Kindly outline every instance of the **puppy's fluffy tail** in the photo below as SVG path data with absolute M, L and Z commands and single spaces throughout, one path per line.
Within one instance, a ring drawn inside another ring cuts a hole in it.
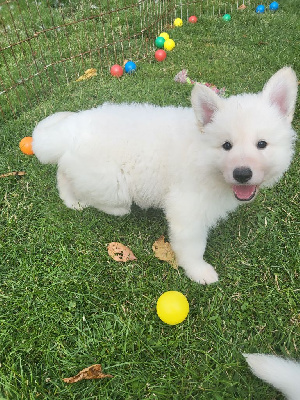
M 283 393 L 288 400 L 300 400 L 300 363 L 271 355 L 257 354 L 243 354 L 253 373 L 258 377 L 272 385 Z
M 66 127 L 68 117 L 74 113 L 70 112 L 60 112 L 52 115 L 39 122 L 32 134 L 33 139 L 32 146 L 34 153 L 42 163 L 57 163 L 62 154 L 67 150 L 68 144 L 74 139 Z

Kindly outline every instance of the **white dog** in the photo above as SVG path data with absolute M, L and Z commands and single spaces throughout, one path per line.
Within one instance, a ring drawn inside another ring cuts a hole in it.
M 288 168 L 292 158 L 295 133 L 291 127 L 297 94 L 297 79 L 293 70 L 287 67 L 278 71 L 266 84 L 262 92 L 255 94 L 244 94 L 222 99 L 206 86 L 198 84 L 192 90 L 192 108 L 161 107 L 145 104 L 117 105 L 105 104 L 101 107 L 76 113 L 66 112 L 57 113 L 41 121 L 33 131 L 33 150 L 41 163 L 58 163 L 57 181 L 60 197 L 68 207 L 76 209 L 91 206 L 110 214 L 121 216 L 129 213 L 133 202 L 142 208 L 155 207 L 164 209 L 168 222 L 172 247 L 179 263 L 191 279 L 203 284 L 209 284 L 218 281 L 218 276 L 214 268 L 203 260 L 208 230 L 237 206 L 254 199 L 260 187 L 272 186 Z
M 244 354 L 246 360 L 254 374 L 272 385 L 283 393 L 288 400 L 300 400 L 300 363 L 271 355 L 259 354 Z

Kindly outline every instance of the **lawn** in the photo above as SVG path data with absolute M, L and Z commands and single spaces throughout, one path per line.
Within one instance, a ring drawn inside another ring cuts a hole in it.
M 91 108 L 104 102 L 148 102 L 161 105 L 189 105 L 191 85 L 174 82 L 174 76 L 185 67 L 191 79 L 226 87 L 226 94 L 259 91 L 267 79 L 284 65 L 292 65 L 300 78 L 300 22 L 298 0 L 285 0 L 277 13 L 255 14 L 255 4 L 243 11 L 232 11 L 232 20 L 226 23 L 218 16 L 204 15 L 192 26 L 185 22 L 182 28 L 166 28 L 177 45 L 163 63 L 157 63 L 152 56 L 137 62 L 136 74 L 116 79 L 104 71 L 88 81 L 76 82 L 79 73 L 85 72 L 79 65 L 74 73 L 74 80 L 53 87 L 52 93 L 9 118 L 0 127 L 0 175 L 13 171 L 26 171 L 26 176 L 0 178 L 0 264 L 0 399 L 118 400 L 129 399 L 239 400 L 283 399 L 280 394 L 251 374 L 241 353 L 259 352 L 276 354 L 295 358 L 299 357 L 299 264 L 299 144 L 290 169 L 274 188 L 262 191 L 253 203 L 242 207 L 210 232 L 205 258 L 218 270 L 220 282 L 209 286 L 198 285 L 186 278 L 182 270 L 176 271 L 170 265 L 155 258 L 152 251 L 152 243 L 162 235 L 168 235 L 166 222 L 162 211 L 133 208 L 131 214 L 121 218 L 107 215 L 91 208 L 79 212 L 67 209 L 59 198 L 56 187 L 56 166 L 41 165 L 35 157 L 22 154 L 17 145 L 24 136 L 30 136 L 37 121 L 56 111 Z M 177 290 L 185 294 L 190 304 L 190 311 L 186 320 L 179 325 L 169 326 L 160 321 L 156 313 L 156 301 L 162 293 L 169 290 Z M 72 376 L 92 364 L 102 364 L 103 372 L 114 377 L 68 384 L 62 378 Z M 138 260 L 126 263 L 116 263 L 107 253 L 107 244 L 113 241 L 122 242 L 131 248 Z M 300 114 L 298 105 L 293 125 L 297 132 L 300 127 Z M 93 58 L 93 64 L 87 67 L 99 68 Z

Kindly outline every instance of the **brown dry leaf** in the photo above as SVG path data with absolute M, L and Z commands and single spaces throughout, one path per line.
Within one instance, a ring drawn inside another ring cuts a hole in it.
M 25 171 L 13 171 L 15 172 L 11 172 L 0 175 L 0 178 L 3 178 L 11 176 L 24 176 L 26 174 Z
M 168 262 L 173 268 L 177 270 L 178 269 L 178 265 L 177 263 L 175 254 L 171 247 L 170 243 L 165 241 L 165 237 L 161 236 L 158 240 L 155 241 L 152 247 L 156 257 L 161 260 Z
M 245 4 L 243 4 L 238 7 L 239 10 L 243 10 L 247 8 Z
M 115 261 L 122 262 L 131 261 L 136 260 L 136 258 L 131 250 L 126 246 L 121 243 L 115 242 L 111 242 L 107 247 L 108 253 Z
M 79 77 L 76 81 L 77 82 L 90 79 L 91 78 L 97 75 L 97 70 L 95 68 L 91 68 L 87 70 L 86 70 L 83 75 Z
M 63 381 L 67 383 L 74 383 L 82 380 L 97 379 L 107 378 L 111 378 L 114 376 L 107 374 L 103 374 L 102 372 L 102 368 L 100 364 L 96 364 L 82 370 L 76 375 L 72 377 L 67 378 L 63 378 Z

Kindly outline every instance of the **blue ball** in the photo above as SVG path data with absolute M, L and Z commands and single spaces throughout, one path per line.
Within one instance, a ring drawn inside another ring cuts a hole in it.
M 265 6 L 263 5 L 258 5 L 256 8 L 256 13 L 264 13 L 265 11 Z
M 136 65 L 133 61 L 129 61 L 125 64 L 124 68 L 126 73 L 130 74 L 135 72 L 136 70 Z
M 277 11 L 279 7 L 279 6 L 278 2 L 274 1 L 275 2 L 272 2 L 269 6 L 270 11 Z

